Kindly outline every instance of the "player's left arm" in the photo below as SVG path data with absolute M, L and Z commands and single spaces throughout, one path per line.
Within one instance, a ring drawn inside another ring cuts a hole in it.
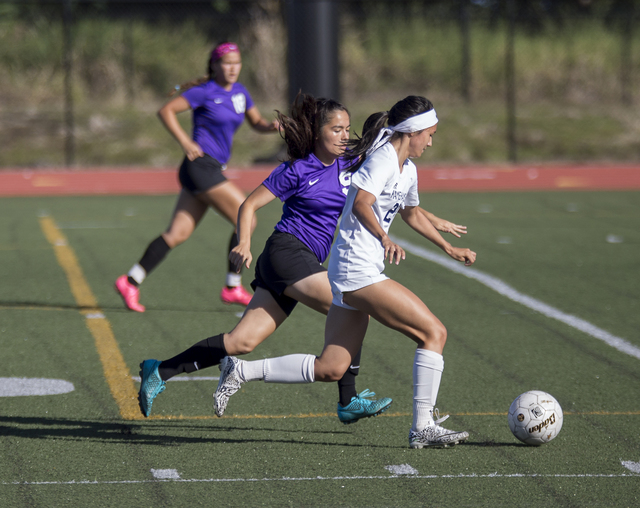
M 439 247 L 451 257 L 458 261 L 464 262 L 467 266 L 473 264 L 476 258 L 476 253 L 467 248 L 461 248 L 453 246 L 443 238 L 425 214 L 421 212 L 421 208 L 416 206 L 407 206 L 399 211 L 403 220 L 413 229 L 421 235 Z
M 270 122 L 262 116 L 256 105 L 254 105 L 245 112 L 245 116 L 247 120 L 253 129 L 259 132 L 274 132 L 279 130 L 279 123 L 276 119 Z
M 437 230 L 441 232 L 450 233 L 455 236 L 459 238 L 461 234 L 467 234 L 467 227 L 465 226 L 456 224 L 436 216 L 432 213 L 419 207 L 418 209 L 431 223 Z

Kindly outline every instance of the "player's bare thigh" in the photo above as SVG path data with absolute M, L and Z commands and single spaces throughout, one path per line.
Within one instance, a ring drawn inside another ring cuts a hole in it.
M 233 183 L 228 180 L 217 185 L 198 195 L 198 199 L 215 209 L 217 211 L 231 223 L 235 226 L 237 225 L 238 212 L 239 208 L 245 199 L 244 193 Z
M 402 333 L 416 342 L 419 348 L 432 350 L 441 354 L 446 341 L 446 329 L 441 322 L 415 294 L 402 285 L 395 281 L 387 279 L 344 295 L 344 302 L 365 312 L 386 326 Z
M 331 304 L 332 296 L 331 288 L 326 271 L 322 271 L 311 275 L 289 286 L 285 289 L 284 294 L 313 309 L 327 316 Z

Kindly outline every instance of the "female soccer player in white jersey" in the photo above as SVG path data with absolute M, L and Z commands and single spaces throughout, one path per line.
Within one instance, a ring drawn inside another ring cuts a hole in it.
M 350 183 L 352 162 L 342 158 L 349 137 L 350 117 L 344 106 L 330 99 L 316 99 L 307 95 L 299 95 L 293 105 L 290 116 L 278 115 L 288 150 L 290 160 L 278 166 L 264 182 L 251 194 L 239 209 L 239 245 L 232 250 L 230 257 L 237 268 L 251 263 L 251 219 L 256 211 L 278 197 L 284 202 L 283 213 L 256 264 L 256 275 L 252 285 L 255 293 L 241 320 L 231 332 L 217 335 L 201 341 L 174 357 L 164 361 L 145 360 L 141 365 L 140 405 L 144 415 L 149 416 L 154 398 L 165 389 L 165 381 L 178 374 L 192 372 L 218 364 L 227 355 L 247 354 L 274 332 L 300 302 L 326 315 L 331 305 L 332 294 L 326 270 L 321 264 L 327 258 Z M 389 398 L 375 399 L 369 389 L 356 395 L 355 380 L 359 366 L 359 352 L 338 381 L 339 392 L 338 417 L 344 424 L 375 415 L 387 409 L 392 402 Z M 440 219 L 430 214 L 429 218 L 440 228 L 458 235 L 466 228 Z
M 329 382 L 340 378 L 362 346 L 370 315 L 386 326 L 404 334 L 417 344 L 413 369 L 413 424 L 409 434 L 409 445 L 413 448 L 450 446 L 466 440 L 469 433 L 447 430 L 440 425 L 446 418 L 434 420 L 434 409 L 444 366 L 442 354 L 447 335 L 444 325 L 415 294 L 383 273 L 385 259 L 397 264 L 406 257 L 403 249 L 389 238 L 387 233 L 396 213 L 416 231 L 442 249 L 454 259 L 472 265 L 477 255 L 469 249 L 454 247 L 443 239 L 419 208 L 416 166 L 408 159 L 418 157 L 432 144 L 438 120 L 432 103 L 423 97 L 409 96 L 393 106 L 389 112 L 373 114 L 367 121 L 372 127 L 354 147 L 348 157 L 365 156 L 358 171 L 353 175 L 337 238 L 332 248 L 328 274 L 333 293 L 332 305 L 328 314 L 325 331 L 325 346 L 320 357 L 302 354 L 248 362 L 229 356 L 221 362 L 221 376 L 214 398 L 217 415 L 223 414 L 230 396 L 245 382 L 256 380 L 284 383 Z

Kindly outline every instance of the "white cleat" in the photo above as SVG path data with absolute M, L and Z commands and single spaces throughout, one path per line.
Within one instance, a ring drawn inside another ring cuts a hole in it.
M 238 358 L 226 356 L 222 361 L 220 365 L 221 374 L 219 380 L 218 386 L 214 395 L 213 393 L 215 414 L 219 417 L 223 416 L 227 406 L 230 397 L 240 389 L 242 382 L 238 376 L 237 371 L 237 365 L 240 361 Z
M 440 424 L 448 418 L 448 415 L 435 420 L 433 425 L 427 427 L 420 431 L 410 430 L 409 437 L 409 446 L 413 449 L 420 449 L 424 447 L 428 447 L 443 448 L 450 447 L 468 440 L 469 435 L 467 431 L 459 432 L 450 430 L 443 428 Z M 437 419 L 438 413 L 436 408 L 435 413 Z

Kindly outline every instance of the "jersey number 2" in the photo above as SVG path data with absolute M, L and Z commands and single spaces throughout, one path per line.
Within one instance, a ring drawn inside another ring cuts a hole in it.
M 394 208 L 389 209 L 386 214 L 383 221 L 388 223 L 389 222 L 390 222 L 397 211 L 399 207 L 399 203 L 397 203 L 392 207 Z

